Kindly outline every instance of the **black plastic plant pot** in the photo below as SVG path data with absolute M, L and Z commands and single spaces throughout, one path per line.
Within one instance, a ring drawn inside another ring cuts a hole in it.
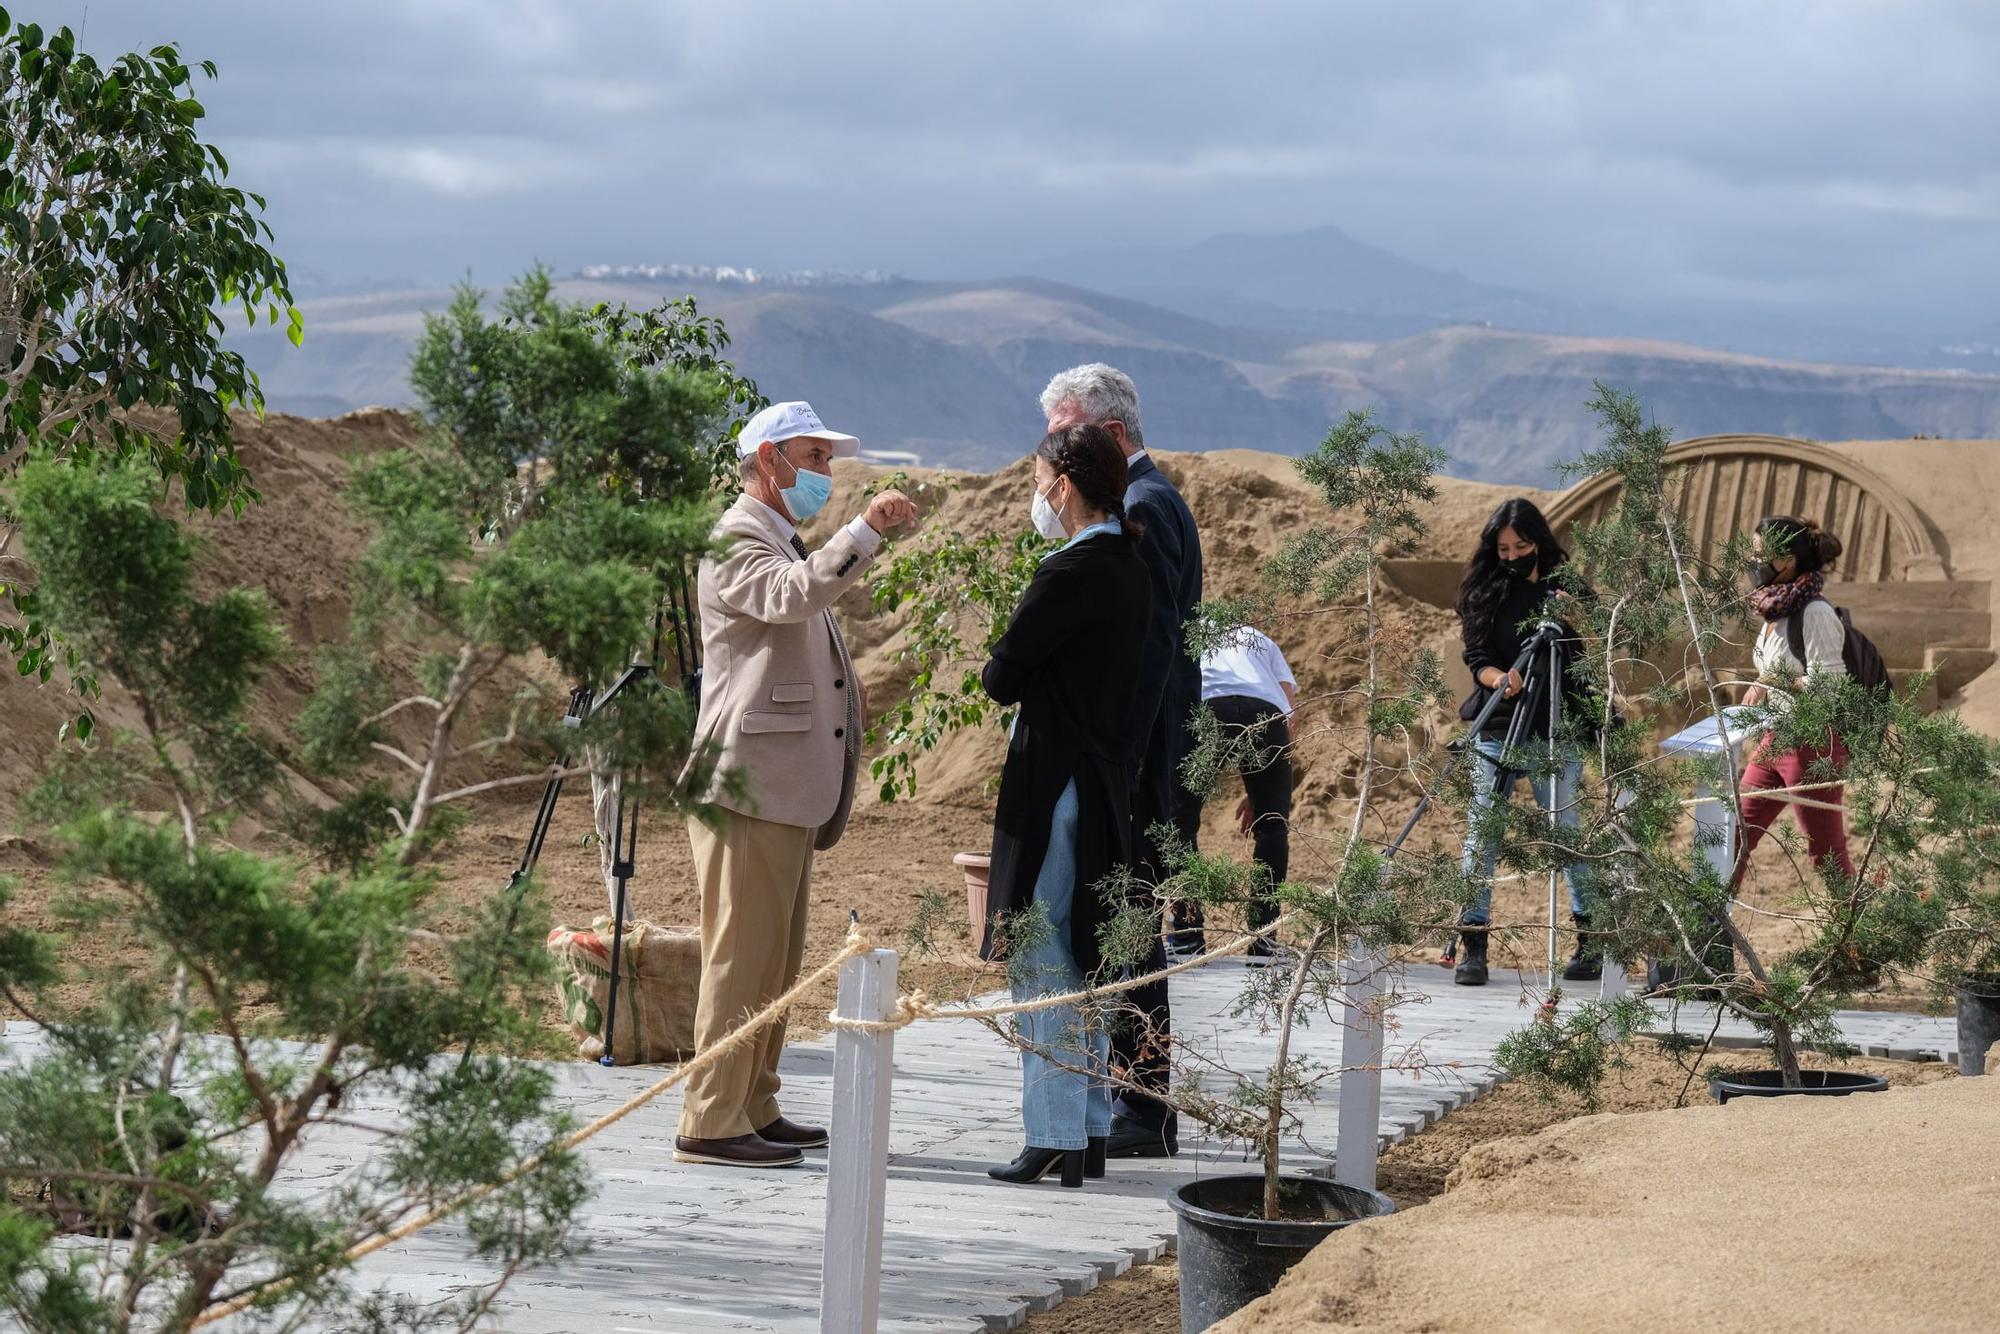
M 1720 1104 L 1737 1097 L 1832 1096 L 1885 1091 L 1889 1082 L 1881 1076 L 1858 1072 L 1802 1070 L 1800 1087 L 1785 1087 L 1782 1070 L 1730 1071 L 1711 1076 L 1709 1083 L 1712 1094 Z
M 1235 1175 L 1194 1181 L 1178 1187 L 1168 1199 L 1178 1217 L 1177 1240 L 1182 1334 L 1198 1334 L 1274 1288 L 1282 1275 L 1331 1234 L 1360 1220 L 1393 1214 L 1395 1204 L 1382 1194 L 1316 1178 L 1288 1176 L 1280 1183 L 1287 1219 L 1269 1222 L 1261 1218 L 1264 1181 L 1262 1175 Z
M 1987 1050 L 2000 1042 L 2000 974 L 1969 974 L 1958 988 L 1956 1009 L 1959 1070 L 1961 1075 L 1984 1075 Z

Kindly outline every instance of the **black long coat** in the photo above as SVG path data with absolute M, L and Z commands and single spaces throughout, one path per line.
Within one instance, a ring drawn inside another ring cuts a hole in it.
M 1138 553 L 1148 569 L 1152 591 L 1139 686 L 1134 702 L 1133 732 L 1137 741 L 1130 768 L 1136 784 L 1146 792 L 1146 819 L 1168 819 L 1173 808 L 1179 767 L 1191 747 L 1188 721 L 1201 696 L 1200 664 L 1185 651 L 1184 625 L 1202 599 L 1203 559 L 1199 535 L 1191 511 L 1173 483 L 1147 456 L 1131 462 L 1125 501 L 1127 513 L 1145 527 Z
M 1111 914 L 1093 886 L 1132 857 L 1127 769 L 1136 742 L 1130 729 L 1152 596 L 1148 569 L 1123 535 L 1103 532 L 1044 558 L 981 675 L 985 691 L 1000 705 L 1020 705 L 998 793 L 982 956 L 995 957 L 995 934 L 1006 915 L 1029 907 L 1046 852 L 1054 808 L 1072 778 L 1077 784 L 1079 807 L 1077 878 L 1071 943 L 1074 956 L 1086 974 L 1101 965 L 1098 930 Z

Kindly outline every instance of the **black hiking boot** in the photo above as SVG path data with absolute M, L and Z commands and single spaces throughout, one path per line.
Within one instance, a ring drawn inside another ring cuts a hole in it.
M 1487 984 L 1489 976 L 1488 959 L 1488 930 L 1483 926 L 1469 927 L 1461 929 L 1461 946 L 1453 980 L 1459 986 L 1482 986 Z
M 1589 918 L 1581 914 L 1573 914 L 1576 933 L 1575 950 L 1561 974 L 1563 980 L 1572 982 L 1598 980 L 1602 978 L 1602 952 L 1593 933 L 1589 929 Z

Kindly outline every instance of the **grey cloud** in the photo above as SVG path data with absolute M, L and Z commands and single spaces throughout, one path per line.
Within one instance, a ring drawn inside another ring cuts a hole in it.
M 2000 296 L 1990 256 L 2000 233 L 2000 85 L 1986 68 L 2000 43 L 2000 8 L 1973 4 L 1828 5 L 1802 0 L 1348 4 L 1279 0 L 1232 4 L 914 3 L 568 4 L 512 0 L 355 0 L 338 6 L 90 0 L 86 43 L 101 51 L 170 38 L 224 66 L 206 101 L 244 183 L 273 197 L 272 222 L 297 267 L 333 274 L 503 275 L 529 262 L 660 259 L 980 274 L 1099 244 L 1185 243 L 1214 230 L 1280 230 L 1332 223 L 1424 262 L 1591 300 L 1649 300 L 1697 294 L 1871 311 L 1905 321 L 1955 318 Z

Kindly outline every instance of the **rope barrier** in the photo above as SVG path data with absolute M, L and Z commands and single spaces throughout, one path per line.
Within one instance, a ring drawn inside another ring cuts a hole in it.
M 843 948 L 744 1023 L 624 1103 L 565 1137 L 553 1150 L 534 1154 L 496 1181 L 476 1187 L 397 1226 L 347 1248 L 340 1263 L 351 1264 L 437 1224 L 535 1170 L 550 1153 L 575 1149 L 669 1090 L 741 1048 L 807 994 L 833 976 L 844 963 L 874 948 L 857 927 L 851 927 Z M 1297 914 L 1289 912 L 1264 927 L 1198 957 L 1146 974 L 1098 987 L 1003 1005 L 962 1009 L 942 1007 L 917 989 L 898 997 L 894 1016 L 870 1022 L 829 1014 L 830 1027 L 861 1032 L 890 1032 L 922 1019 L 980 1020 L 1071 1005 L 1091 998 L 1122 993 L 1238 954 L 1275 932 Z M 326 1271 L 321 1268 L 276 1279 L 202 1311 L 189 1327 L 202 1327 L 243 1312 L 274 1295 L 288 1291 Z
M 952 1008 L 936 1004 L 918 988 L 897 998 L 894 1015 L 880 1020 L 851 1019 L 833 1011 L 828 1016 L 829 1027 L 856 1032 L 892 1032 L 922 1019 L 985 1020 L 1079 1004 L 1103 996 L 1119 994 L 1172 977 L 1243 952 L 1260 939 L 1266 938 L 1297 915 L 1291 912 L 1225 946 L 1205 951 L 1199 956 L 1144 975 L 1066 993 L 1038 997 L 1033 1000 L 981 1007 Z
M 583 1144 L 667 1091 L 749 1043 L 752 1037 L 789 1010 L 799 999 L 834 975 L 843 964 L 874 947 L 852 926 L 842 949 L 743 1024 L 613 1110 L 565 1137 L 552 1151 L 534 1154 L 496 1181 L 475 1188 L 389 1230 L 349 1247 L 340 1262 L 350 1264 L 430 1227 L 499 1190 L 540 1166 L 550 1152 L 565 1152 Z M 309 1273 L 294 1274 L 269 1282 L 225 1302 L 208 1307 L 192 1321 L 191 1327 L 199 1327 L 239 1314 L 274 1294 L 285 1292 L 326 1272 L 324 1266 Z

